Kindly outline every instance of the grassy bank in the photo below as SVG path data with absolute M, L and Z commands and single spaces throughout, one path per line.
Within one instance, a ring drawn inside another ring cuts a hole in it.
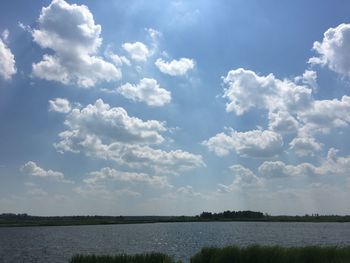
M 304 247 L 285 248 L 277 246 L 260 246 L 256 245 L 243 248 L 233 246 L 222 248 L 204 248 L 198 253 L 191 258 L 191 263 L 350 263 L 350 247 L 318 247 L 314 246 Z M 133 255 L 101 256 L 90 255 L 88 256 L 78 255 L 73 257 L 70 263 L 175 263 L 175 261 L 170 257 L 166 255 L 157 253 L 149 253 L 151 254 Z
M 286 248 L 275 246 L 274 247 L 260 246 L 255 245 L 245 248 L 234 247 L 236 246 L 221 248 L 205 248 L 197 254 L 191 258 L 191 263 L 270 263 L 350 263 L 350 247 L 338 248 L 340 247 L 304 247 Z

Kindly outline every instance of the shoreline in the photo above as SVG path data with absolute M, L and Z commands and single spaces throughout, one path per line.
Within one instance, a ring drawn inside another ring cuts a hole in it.
M 212 223 L 219 222 L 217 223 L 226 222 L 234 222 L 271 223 L 350 223 L 350 220 L 307 220 L 279 219 L 281 220 L 275 219 L 270 220 L 268 219 L 263 219 L 259 220 L 255 219 L 237 219 L 215 220 L 179 220 L 134 220 L 112 221 L 87 221 L 81 220 L 73 221 L 65 221 L 63 220 L 48 222 L 47 221 L 35 220 L 28 222 L 9 222 L 11 221 L 4 222 L 0 222 L 0 228 L 11 227 L 37 227 L 60 226 L 82 226 L 105 225 L 118 225 L 141 224 L 170 223 Z

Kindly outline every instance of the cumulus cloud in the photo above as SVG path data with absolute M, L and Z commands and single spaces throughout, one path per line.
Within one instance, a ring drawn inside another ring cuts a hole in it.
M 302 157 L 312 155 L 310 156 L 314 156 L 316 152 L 320 151 L 322 149 L 323 145 L 315 140 L 315 138 L 311 137 L 297 137 L 292 140 L 289 145 L 290 145 L 290 149 L 294 151 L 298 156 Z
M 310 64 L 318 64 L 322 65 L 327 66 L 333 71 L 341 75 L 348 77 L 350 76 L 350 56 L 349 52 L 350 48 L 350 24 L 343 23 L 334 28 L 330 28 L 324 33 L 324 37 L 321 42 L 317 41 L 313 43 L 313 48 L 318 54 L 318 56 L 310 58 L 309 61 Z
M 309 163 L 303 163 L 296 165 L 288 165 L 281 161 L 267 161 L 260 165 L 258 169 L 259 173 L 260 176 L 268 178 L 279 178 L 291 176 L 313 176 L 319 173 L 318 168 L 313 165 Z
M 314 101 L 310 107 L 304 111 L 300 112 L 297 117 L 305 124 L 302 128 L 300 132 L 303 134 L 316 133 L 314 132 L 328 133 L 334 128 L 340 128 L 349 126 L 350 122 L 350 115 L 348 114 L 350 111 L 350 97 L 345 95 L 340 99 L 342 100 L 337 99 L 329 100 L 318 100 Z
M 202 196 L 201 193 L 195 191 L 192 186 L 188 185 L 180 187 L 177 189 L 176 190 L 174 196 L 175 198 L 179 196 L 190 196 L 195 197 Z
M 345 176 L 349 177 L 350 165 L 350 156 L 338 156 L 338 150 L 333 148 L 330 148 L 328 152 L 326 160 L 320 165 L 319 170 L 321 174 L 325 174 L 338 175 Z
M 96 24 L 92 14 L 87 7 L 83 5 L 69 4 L 63 0 L 53 0 L 48 7 L 43 7 L 40 15 L 38 21 L 39 28 L 32 31 L 33 40 L 43 48 L 55 51 L 52 55 L 45 54 L 40 62 L 33 64 L 33 75 L 43 79 L 60 82 L 64 84 L 75 84 L 82 87 L 89 87 L 93 86 L 99 81 L 111 81 L 121 79 L 121 71 L 112 64 L 97 56 L 96 55 L 102 42 L 102 38 L 100 38 L 101 26 Z
M 229 71 L 226 77 L 223 77 L 225 88 L 223 97 L 227 99 L 226 110 L 229 112 L 233 111 L 238 115 L 242 115 L 250 109 L 255 107 L 271 111 L 275 110 L 294 111 L 299 111 L 308 107 L 311 101 L 311 97 L 312 89 L 305 86 L 300 86 L 287 79 L 283 80 L 279 80 L 272 74 L 265 76 L 259 76 L 253 71 L 241 68 Z
M 16 73 L 15 58 L 12 52 L 11 51 L 3 41 L 0 37 L 0 78 L 7 80 L 11 79 L 12 75 L 14 75 Z
M 50 178 L 61 181 L 64 180 L 64 175 L 63 173 L 51 170 L 45 170 L 37 165 L 36 163 L 32 161 L 29 161 L 23 165 L 20 170 L 24 173 L 34 176 L 44 178 Z
M 218 185 L 219 189 L 218 188 L 219 192 L 233 192 L 237 190 L 239 190 L 243 187 L 248 187 L 252 186 L 253 187 L 262 186 L 263 184 L 263 180 L 257 176 L 249 169 L 241 165 L 234 165 L 230 167 L 230 171 L 234 178 L 233 182 L 229 185 L 221 184 Z
M 259 166 L 256 173 L 249 169 L 241 165 L 234 165 L 230 167 L 231 173 L 235 176 L 233 181 L 230 185 L 222 184 L 218 185 L 219 189 L 217 190 L 221 193 L 233 192 L 248 187 L 255 187 L 264 186 L 269 180 L 293 178 L 308 177 L 331 176 L 341 176 L 345 178 L 349 176 L 348 172 L 350 168 L 350 156 L 338 157 L 338 150 L 331 148 L 329 150 L 326 158 L 322 159 L 318 165 L 311 164 L 306 162 L 295 165 L 287 164 L 282 161 L 265 161 Z
M 131 64 L 129 60 L 124 56 L 120 56 L 114 53 L 110 53 L 109 56 L 109 57 L 117 67 L 122 67 L 120 66 L 125 65 L 130 66 Z
M 150 185 L 154 187 L 160 188 L 173 187 L 167 182 L 167 177 L 163 176 L 151 176 L 147 174 L 143 173 L 125 172 L 116 170 L 109 167 L 105 167 L 98 171 L 92 172 L 89 174 L 89 178 L 84 180 L 85 183 L 90 184 L 94 184 L 102 181 L 111 180 L 133 183 L 145 183 Z
M 195 64 L 193 60 L 191 59 L 185 58 L 181 58 L 178 60 L 173 60 L 169 62 L 167 62 L 160 58 L 158 58 L 155 63 L 155 64 L 161 72 L 172 76 L 180 76 L 184 75 L 190 70 L 194 68 Z
M 49 111 L 52 111 L 62 113 L 68 113 L 71 111 L 71 107 L 70 103 L 67 99 L 63 98 L 56 98 L 52 100 L 49 100 Z
M 302 76 L 298 76 L 295 78 L 295 82 L 298 83 L 300 82 L 301 83 L 312 88 L 314 89 L 312 90 L 317 90 L 318 86 L 317 81 L 317 74 L 315 71 L 311 70 L 305 70 L 305 71 Z
M 278 133 L 284 134 L 293 133 L 297 133 L 299 127 L 299 123 L 298 122 L 291 114 L 286 111 L 280 111 L 276 112 L 269 112 L 269 117 L 268 115 L 269 121 L 269 129 L 274 131 Z
M 180 150 L 166 151 L 159 149 L 155 149 L 149 146 L 161 144 L 164 140 L 162 133 L 167 131 L 165 123 L 154 120 L 144 121 L 135 117 L 130 117 L 123 108 L 113 108 L 99 99 L 93 105 L 89 105 L 81 109 L 74 109 L 67 115 L 65 123 L 68 129 L 59 134 L 60 141 L 54 145 L 59 152 L 72 152 L 77 153 L 81 152 L 89 156 L 97 158 L 115 161 L 117 164 L 129 166 L 130 168 L 141 169 L 147 168 L 159 173 L 175 173 L 205 166 L 201 156 Z
M 294 177 L 303 176 L 324 176 L 329 175 L 344 176 L 348 177 L 350 175 L 348 174 L 350 167 L 350 156 L 338 157 L 338 149 L 330 148 L 328 152 L 327 157 L 321 160 L 319 165 L 315 165 L 310 163 L 303 163 L 296 165 L 292 165 L 286 164 L 281 161 L 267 161 L 260 165 L 259 169 L 258 167 L 259 176 L 270 178 L 286 177 L 290 176 Z
M 238 132 L 231 129 L 228 134 L 224 133 L 220 133 L 216 135 L 208 140 L 201 142 L 205 146 L 210 150 L 219 156 L 227 155 L 231 151 L 235 151 L 238 155 L 246 157 L 259 158 L 271 157 L 281 152 L 283 145 L 283 140 L 280 134 L 267 130 L 255 130 L 244 132 Z
M 146 144 L 158 144 L 164 141 L 164 139 L 161 133 L 166 131 L 165 123 L 154 120 L 144 121 L 135 117 L 130 117 L 125 109 L 120 107 L 112 107 L 108 104 L 104 103 L 102 99 L 98 99 L 94 105 L 90 104 L 81 109 L 77 108 L 73 109 L 66 119 L 65 124 L 74 135 L 74 137 L 85 138 L 94 136 L 108 142 L 116 141 L 120 142 Z
M 144 78 L 140 80 L 139 84 L 134 85 L 127 83 L 117 88 L 117 92 L 129 99 L 133 101 L 137 101 L 146 103 L 147 105 L 156 107 L 163 106 L 171 101 L 171 92 L 165 89 L 160 87 L 160 86 L 155 79 Z
M 134 43 L 124 43 L 122 46 L 123 49 L 128 52 L 128 53 L 133 60 L 140 62 L 145 62 L 150 55 L 151 54 L 147 46 L 141 42 L 136 42 Z

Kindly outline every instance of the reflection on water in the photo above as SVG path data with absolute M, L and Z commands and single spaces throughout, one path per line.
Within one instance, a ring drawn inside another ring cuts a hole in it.
M 129 253 L 139 253 L 155 251 L 164 253 L 186 261 L 204 246 L 216 246 L 237 245 L 244 246 L 252 244 L 292 246 L 315 245 L 350 245 L 350 223 L 280 223 L 248 222 L 200 222 L 196 223 L 167 223 L 120 225 L 74 226 L 34 227 L 0 228 L 0 262 L 9 263 L 27 262 L 44 263 L 50 262 L 55 263 L 68 262 L 73 254 L 106 254 Z

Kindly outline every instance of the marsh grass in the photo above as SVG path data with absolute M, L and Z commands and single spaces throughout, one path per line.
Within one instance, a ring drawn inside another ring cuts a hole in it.
M 350 263 L 350 247 L 319 247 L 313 246 L 303 247 L 285 248 L 277 246 L 261 246 L 256 245 L 243 248 L 241 248 L 234 246 L 222 248 L 203 248 L 201 251 L 191 258 L 191 263 Z
M 191 263 L 350 263 L 350 247 L 321 247 L 317 246 L 297 247 L 288 248 L 277 246 L 264 246 L 254 245 L 252 246 L 242 248 L 237 246 L 232 246 L 221 248 L 204 248 L 198 253 L 191 258 Z M 69 263 L 176 263 L 171 257 L 160 253 L 151 253 L 149 254 L 127 255 L 106 256 L 86 255 L 80 255 L 74 256 Z

